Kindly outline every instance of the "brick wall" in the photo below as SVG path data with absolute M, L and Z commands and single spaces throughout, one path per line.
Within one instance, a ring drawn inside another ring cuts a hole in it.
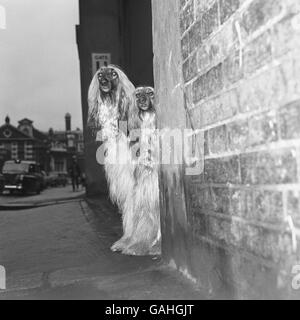
M 189 272 L 213 294 L 223 292 L 230 293 L 236 297 L 299 297 L 300 293 L 292 289 L 292 268 L 300 259 L 300 89 L 300 4 L 298 0 L 178 0 L 177 15 L 180 35 L 177 41 L 181 44 L 182 71 L 186 101 L 193 126 L 204 131 L 205 139 L 205 166 L 203 175 L 186 179 L 185 189 L 187 208 L 190 253 Z M 160 35 L 156 33 L 156 54 L 160 54 Z M 293 233 L 288 221 L 293 222 L 295 228 Z M 160 89 L 157 94 L 162 109 Z M 158 13 L 158 0 L 153 0 Z M 154 23 L 154 31 L 160 22 Z M 162 118 L 168 116 L 160 111 Z M 157 70 L 162 67 L 158 61 Z M 296 240 L 291 235 L 298 235 Z

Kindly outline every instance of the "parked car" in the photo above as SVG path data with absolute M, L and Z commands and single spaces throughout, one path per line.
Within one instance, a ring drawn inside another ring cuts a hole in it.
M 41 173 L 40 166 L 34 161 L 9 160 L 5 162 L 2 170 L 4 177 L 5 182 L 4 186 L 4 190 L 7 190 L 11 192 L 15 191 L 19 191 L 23 193 L 35 193 L 39 194 L 43 188 L 43 177 Z
M 0 172 L 0 194 L 3 192 L 5 183 L 4 177 Z

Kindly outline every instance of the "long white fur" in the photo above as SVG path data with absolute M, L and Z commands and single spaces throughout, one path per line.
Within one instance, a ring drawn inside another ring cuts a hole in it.
M 130 255 L 159 255 L 161 252 L 161 235 L 160 222 L 159 199 L 158 170 L 158 138 L 155 130 L 156 120 L 156 113 L 152 111 L 150 112 L 144 112 L 141 121 L 140 154 L 134 169 L 135 183 L 131 195 L 126 198 L 125 206 L 131 210 L 127 215 L 130 226 L 128 229 L 132 231 L 129 238 L 125 239 L 121 244 L 123 246 L 122 253 Z M 149 159 L 149 150 L 152 156 Z
M 107 66 L 112 68 L 118 73 L 119 79 L 119 84 L 116 91 L 115 97 L 115 101 L 103 101 L 100 93 L 98 77 L 99 70 L 95 75 L 90 85 L 88 96 L 89 110 L 88 122 L 94 127 L 101 127 L 102 136 L 105 141 L 105 146 L 107 150 L 107 156 L 104 161 L 104 167 L 109 188 L 109 194 L 112 201 L 117 204 L 122 213 L 123 227 L 124 235 L 131 234 L 130 224 L 127 223 L 128 219 L 126 217 L 125 203 L 127 203 L 127 197 L 131 195 L 127 190 L 132 190 L 134 186 L 133 167 L 130 162 L 130 156 L 129 141 L 126 134 L 118 130 L 118 120 L 129 121 L 128 125 L 132 126 L 134 122 L 134 118 L 137 113 L 132 109 L 135 107 L 133 101 L 133 94 L 135 89 L 133 85 L 121 69 L 113 65 Z
M 123 227 L 123 236 L 110 248 L 114 251 L 121 251 L 125 254 L 134 255 L 159 255 L 161 251 L 160 240 L 161 242 L 159 207 L 158 176 L 157 163 L 148 157 L 149 148 L 155 157 L 156 150 L 155 117 L 155 112 L 144 113 L 142 120 L 138 117 L 139 112 L 134 97 L 134 87 L 125 74 L 118 67 L 110 65 L 119 75 L 119 84 L 112 100 L 103 100 L 100 94 L 98 76 L 99 70 L 95 75 L 91 83 L 88 94 L 89 110 L 89 122 L 95 128 L 100 127 L 107 152 L 104 165 L 111 200 L 117 204 L 122 213 Z M 141 128 L 140 147 L 140 156 L 137 161 L 132 158 L 132 151 L 129 146 L 129 139 L 125 133 L 118 131 L 118 120 L 127 120 L 129 130 Z M 148 141 L 153 141 L 150 147 Z

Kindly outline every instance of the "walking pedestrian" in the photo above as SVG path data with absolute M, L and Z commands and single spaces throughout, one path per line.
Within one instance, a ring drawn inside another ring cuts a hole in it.
M 76 156 L 73 156 L 72 161 L 72 163 L 70 167 L 69 172 L 72 182 L 72 184 L 73 192 L 78 191 L 79 187 L 79 180 L 81 176 L 81 170 L 78 164 Z

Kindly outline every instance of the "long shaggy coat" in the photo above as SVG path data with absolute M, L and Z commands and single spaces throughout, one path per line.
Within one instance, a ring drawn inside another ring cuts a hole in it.
M 140 113 L 135 102 L 134 87 L 122 70 L 115 66 L 109 64 L 108 68 L 113 68 L 118 75 L 119 81 L 117 88 L 109 95 L 103 95 L 99 88 L 98 71 L 95 75 L 90 86 L 88 96 L 89 107 L 88 120 L 89 126 L 97 130 L 101 129 L 101 134 L 107 151 L 104 160 L 104 166 L 111 200 L 117 204 L 122 213 L 123 227 L 123 236 L 110 248 L 114 251 L 121 251 L 125 254 L 134 255 L 155 255 L 160 254 L 160 245 L 161 237 L 160 230 L 159 203 L 157 159 L 157 140 L 155 132 L 155 111 Z M 140 155 L 136 160 L 133 156 L 133 148 L 129 141 L 128 132 L 141 127 L 140 146 Z M 119 121 L 126 121 L 128 125 L 127 131 L 120 131 Z
M 124 204 L 125 210 L 125 218 L 124 222 L 127 229 L 132 233 L 123 236 L 120 240 L 113 245 L 112 250 L 120 250 L 123 254 L 134 255 L 159 255 L 161 252 L 161 235 L 160 222 L 159 199 L 158 172 L 158 138 L 156 132 L 156 115 L 154 110 L 149 111 L 145 111 L 140 114 L 140 122 L 141 131 L 140 140 L 140 155 L 135 162 L 133 176 L 134 174 L 134 186 L 131 190 Z
M 134 188 L 134 180 L 133 173 L 134 167 L 131 163 L 131 158 L 127 133 L 119 130 L 119 125 L 120 121 L 127 122 L 128 129 L 135 126 L 137 113 L 134 109 L 133 94 L 135 89 L 133 85 L 122 70 L 113 65 L 109 65 L 108 68 L 113 68 L 118 75 L 119 81 L 117 88 L 108 97 L 102 94 L 99 87 L 98 75 L 100 71 L 97 72 L 93 78 L 89 88 L 88 97 L 89 108 L 88 117 L 89 126 L 97 130 L 101 130 L 102 139 L 105 143 L 106 155 L 104 159 L 104 167 L 109 188 L 109 193 L 111 201 L 117 204 L 123 216 L 123 231 L 125 235 L 130 234 L 129 225 L 125 216 L 124 217 L 126 199 L 129 195 L 128 191 Z

